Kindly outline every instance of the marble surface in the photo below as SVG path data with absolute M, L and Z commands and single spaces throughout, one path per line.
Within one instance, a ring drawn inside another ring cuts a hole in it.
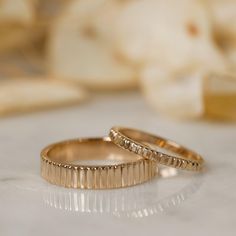
M 86 104 L 76 107 L 53 111 L 0 119 L 0 161 L 0 235 L 46 235 L 111 235 L 115 236 L 128 235 L 236 235 L 236 125 L 204 122 L 178 122 L 164 118 L 153 112 L 145 103 L 139 95 L 135 94 L 124 94 L 96 96 Z M 175 140 L 200 152 L 205 158 L 207 162 L 207 169 L 204 174 L 199 175 L 183 172 L 178 173 L 170 172 L 173 177 L 161 178 L 156 178 L 150 182 L 139 186 L 114 190 L 72 190 L 54 186 L 47 183 L 40 177 L 40 169 L 39 154 L 41 149 L 49 143 L 70 138 L 84 136 L 97 136 L 106 135 L 109 128 L 115 124 L 140 128 Z

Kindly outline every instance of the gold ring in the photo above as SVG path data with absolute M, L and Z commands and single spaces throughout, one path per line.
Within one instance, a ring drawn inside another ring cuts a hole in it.
M 41 174 L 44 179 L 53 184 L 71 188 L 94 189 L 100 189 L 117 188 L 131 186 L 148 181 L 156 175 L 157 167 L 156 162 L 151 160 L 146 160 L 140 156 L 126 152 L 112 143 L 109 137 L 104 138 L 95 138 L 71 140 L 53 144 L 45 148 L 41 153 Z M 104 164 L 105 161 L 114 163 L 115 160 L 116 164 Z M 92 163 L 93 162 L 99 162 L 99 165 Z
M 110 131 L 109 135 L 112 141 L 118 146 L 131 152 L 139 155 L 147 159 L 153 160 L 157 160 L 157 163 L 176 168 L 194 171 L 200 171 L 203 165 L 204 161 L 202 157 L 198 154 L 174 142 L 161 137 L 157 136 L 141 131 L 129 128 L 119 127 L 113 127 Z M 161 151 L 157 150 L 161 148 Z

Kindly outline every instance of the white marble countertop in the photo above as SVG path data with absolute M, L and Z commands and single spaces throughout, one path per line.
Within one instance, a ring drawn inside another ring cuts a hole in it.
M 236 125 L 204 122 L 178 122 L 161 117 L 153 112 L 137 94 L 119 94 L 111 96 L 107 95 L 96 97 L 86 104 L 76 107 L 15 117 L 0 119 L 0 161 L 0 236 L 17 235 L 23 236 L 32 235 L 46 235 L 111 235 L 115 236 L 128 235 L 236 235 Z M 80 136 L 97 136 L 106 135 L 109 128 L 114 125 L 120 125 L 140 128 L 175 140 L 201 153 L 207 161 L 208 168 L 205 174 L 196 175 L 183 172 L 174 177 L 162 179 L 157 178 L 150 182 L 139 186 L 114 190 L 72 190 L 54 186 L 47 183 L 40 177 L 40 169 L 39 154 L 41 149 L 48 144 L 57 141 Z

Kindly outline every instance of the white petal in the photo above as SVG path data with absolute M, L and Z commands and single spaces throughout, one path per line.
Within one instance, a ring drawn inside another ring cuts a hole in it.
M 83 0 L 81 1 L 74 1 L 67 10 L 67 13 L 58 20 L 52 33 L 49 46 L 50 60 L 50 70 L 52 74 L 68 80 L 72 80 L 90 87 L 93 88 L 118 88 L 134 86 L 136 83 L 136 74 L 134 69 L 129 65 L 123 62 L 113 48 L 113 21 L 115 21 L 117 12 L 120 9 L 112 2 L 101 0 L 99 1 Z
M 134 63 L 141 64 L 147 64 L 155 62 L 160 65 L 168 66 L 169 68 L 178 69 L 194 65 L 210 67 L 224 67 L 224 59 L 217 47 L 216 47 L 212 38 L 212 30 L 208 14 L 205 5 L 196 0 L 140 0 L 138 1 L 130 1 L 123 9 L 117 24 L 117 46 L 123 56 Z
M 3 80 L 0 84 L 0 115 L 4 115 L 24 111 L 29 111 L 44 108 L 57 106 L 68 105 L 81 102 L 87 97 L 87 93 L 81 88 L 68 83 L 51 80 L 47 80 L 43 79 L 25 79 L 7 80 Z
M 141 82 L 143 91 L 146 98 L 149 103 L 158 111 L 162 113 L 173 117 L 184 118 L 195 118 L 200 117 L 204 114 L 203 91 L 203 85 L 204 73 L 200 72 L 192 71 L 176 74 L 163 70 L 161 70 L 155 67 L 156 68 L 148 68 L 143 75 Z

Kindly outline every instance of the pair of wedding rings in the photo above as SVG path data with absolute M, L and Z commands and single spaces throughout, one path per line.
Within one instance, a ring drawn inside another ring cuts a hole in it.
M 105 189 L 126 187 L 143 183 L 153 178 L 158 172 L 158 164 L 174 168 L 193 171 L 199 171 L 202 169 L 204 160 L 200 155 L 170 140 L 141 131 L 129 128 L 118 127 L 114 127 L 110 129 L 109 137 L 99 138 L 85 138 L 65 141 L 48 146 L 41 152 L 41 174 L 44 179 L 53 184 L 71 188 L 94 189 Z

